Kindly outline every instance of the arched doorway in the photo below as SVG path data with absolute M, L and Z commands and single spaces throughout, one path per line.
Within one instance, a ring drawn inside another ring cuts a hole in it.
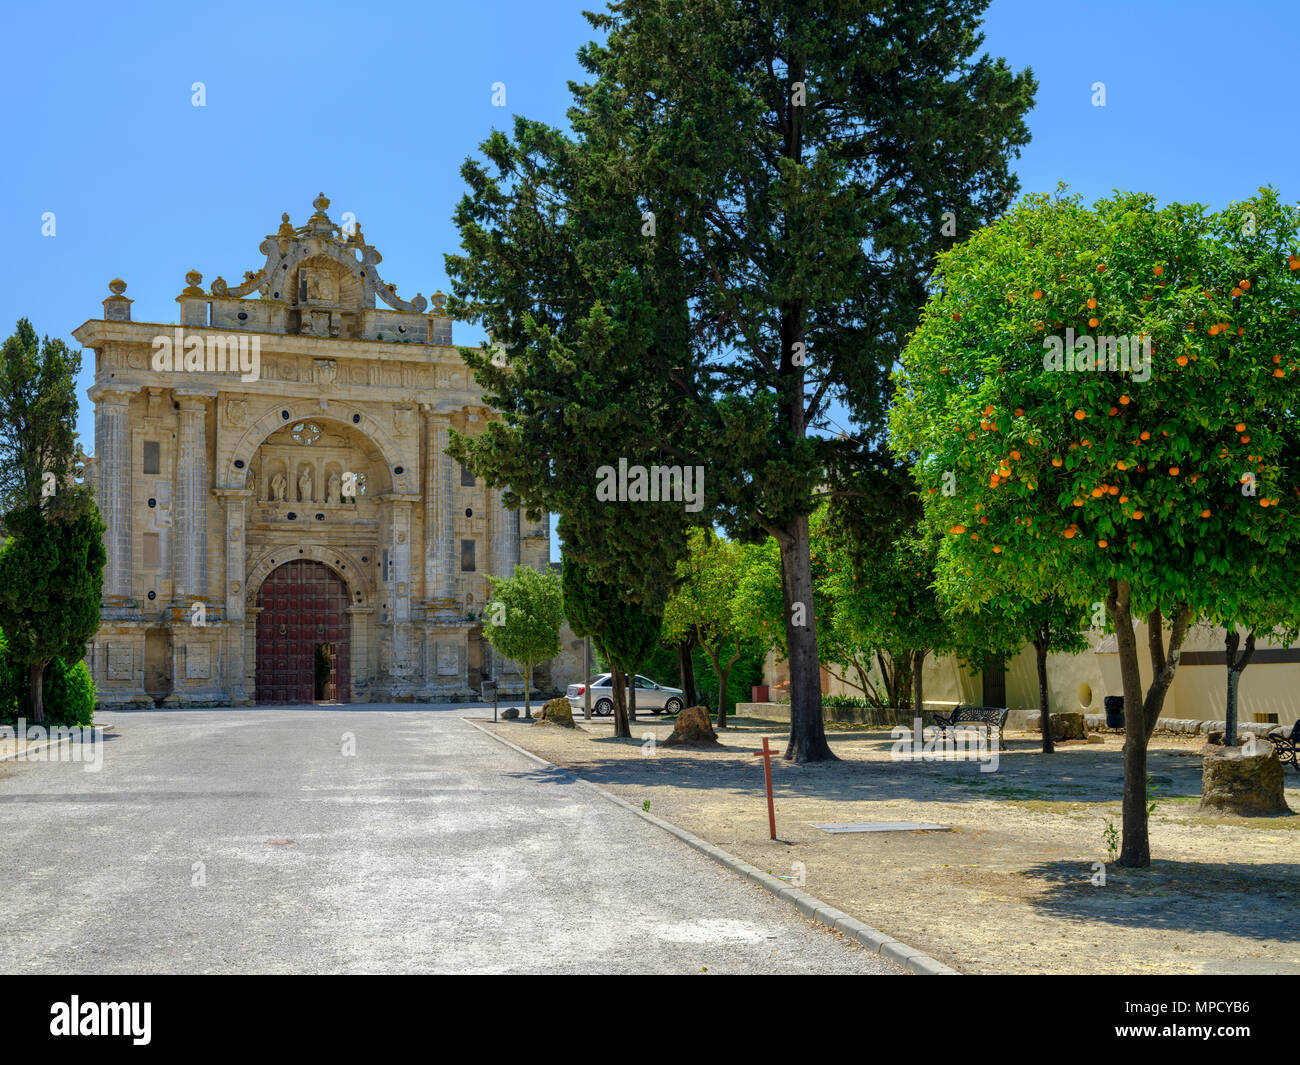
M 341 578 L 321 562 L 295 559 L 278 567 L 267 576 L 258 592 L 256 699 L 258 703 L 309 703 L 315 701 L 350 701 L 350 622 L 348 592 Z

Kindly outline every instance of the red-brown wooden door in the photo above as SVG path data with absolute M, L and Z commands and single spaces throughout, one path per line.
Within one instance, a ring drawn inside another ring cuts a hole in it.
M 336 700 L 350 702 L 350 623 L 347 588 L 339 577 L 321 562 L 296 560 L 283 564 L 269 574 L 259 590 L 257 604 L 261 609 L 257 624 L 256 697 L 258 703 L 310 703 L 314 694 L 315 646 L 321 643 L 333 644 L 337 681 Z

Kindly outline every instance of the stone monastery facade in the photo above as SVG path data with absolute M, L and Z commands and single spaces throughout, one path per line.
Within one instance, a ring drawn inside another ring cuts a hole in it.
M 180 325 L 134 322 L 125 282 L 113 280 L 103 313 L 73 333 L 95 356 L 95 453 L 87 470 L 105 521 L 107 558 L 101 626 L 87 652 L 102 706 L 189 706 L 326 701 L 438 701 L 468 697 L 488 671 L 505 691 L 521 689 L 515 665 L 494 661 L 479 624 L 491 575 L 510 575 L 517 564 L 545 569 L 550 562 L 549 525 L 501 508 L 500 495 L 444 454 L 451 430 L 474 435 L 493 417 L 454 346 L 443 295 L 402 300 L 377 271 L 382 258 L 355 226 L 346 231 L 330 221 L 323 194 L 305 225 L 294 227 L 287 216 L 259 247 L 265 263 L 233 285 L 218 276 L 206 292 L 196 271 L 177 299 Z M 544 690 L 554 681 L 544 666 L 535 683 Z

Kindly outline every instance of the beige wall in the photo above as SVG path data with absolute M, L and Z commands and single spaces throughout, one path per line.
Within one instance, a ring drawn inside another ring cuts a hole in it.
M 1089 633 L 1092 649 L 1076 655 L 1052 654 L 1048 662 L 1049 700 L 1053 711 L 1080 709 L 1079 688 L 1085 682 L 1091 690 L 1092 699 L 1084 709 L 1095 714 L 1103 712 L 1104 696 L 1123 694 L 1115 637 Z M 1238 713 L 1240 722 L 1260 720 L 1255 715 L 1275 715 L 1279 724 L 1292 724 L 1300 715 L 1300 663 L 1256 663 L 1243 671 L 1238 691 Z M 1198 720 L 1221 720 L 1225 712 L 1227 673 L 1225 665 L 1196 665 L 1180 663 L 1162 709 L 1162 717 Z M 952 657 L 927 657 L 923 679 L 925 703 L 929 709 L 982 701 L 982 677 L 969 675 Z M 1038 709 L 1039 700 L 1034 648 L 1028 644 L 1008 665 L 1006 676 L 1007 707 L 1011 709 Z M 1186 652 L 1223 652 L 1223 629 L 1201 624 L 1190 631 L 1183 647 Z M 788 684 L 788 663 L 769 654 L 764 670 L 764 679 L 771 685 Z M 1140 623 L 1136 629 L 1143 689 L 1152 682 L 1145 625 Z M 824 694 L 856 694 L 856 690 L 837 681 L 834 671 L 822 669 Z M 788 698 L 788 688 L 774 690 L 773 698 Z M 1283 646 L 1263 640 L 1260 649 Z M 880 681 L 876 670 L 872 680 Z

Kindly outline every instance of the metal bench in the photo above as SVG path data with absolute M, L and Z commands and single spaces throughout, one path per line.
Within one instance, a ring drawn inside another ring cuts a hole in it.
M 1265 737 L 1271 742 L 1276 757 L 1284 764 L 1288 763 L 1300 772 L 1300 760 L 1298 760 L 1298 748 L 1300 748 L 1300 720 L 1296 721 L 1289 734 L 1278 731 L 1270 731 Z
M 976 726 L 983 726 L 987 729 L 990 743 L 993 737 L 993 729 L 997 730 L 1000 742 L 1009 710 L 1004 708 L 959 705 L 948 715 L 931 712 L 931 724 L 939 729 L 946 739 L 947 732 L 963 725 Z

